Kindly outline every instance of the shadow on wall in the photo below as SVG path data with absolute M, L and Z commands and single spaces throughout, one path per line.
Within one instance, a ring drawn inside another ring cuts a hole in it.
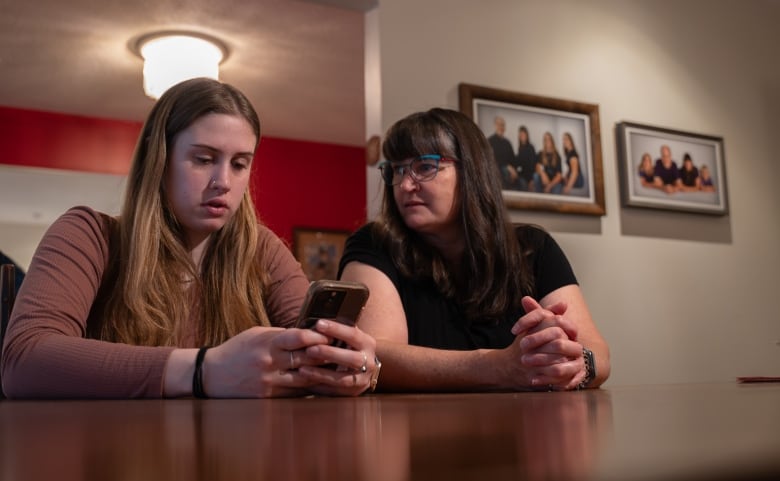
M 672 239 L 727 244 L 732 244 L 732 233 L 730 216 L 712 216 L 699 214 L 626 207 L 621 207 L 620 214 L 621 231 L 622 235 Z

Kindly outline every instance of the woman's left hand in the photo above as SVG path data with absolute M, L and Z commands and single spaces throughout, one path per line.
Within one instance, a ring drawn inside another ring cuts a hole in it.
M 315 384 L 307 389 L 317 394 L 346 396 L 356 396 L 361 394 L 370 387 L 371 381 L 378 369 L 375 360 L 376 340 L 356 327 L 345 325 L 335 321 L 320 319 L 315 326 L 316 331 L 333 339 L 344 341 L 348 347 L 344 348 L 323 344 L 310 346 L 304 351 L 309 359 L 318 360 L 325 364 L 337 364 L 337 369 L 318 366 L 301 366 L 298 372 Z
M 547 310 L 531 297 L 526 296 L 521 300 L 526 313 L 512 328 L 513 334 L 523 337 L 520 344 L 522 350 L 521 363 L 526 366 L 535 368 L 537 375 L 534 379 L 534 384 L 557 390 L 574 390 L 586 375 L 582 346 L 577 341 L 577 326 L 564 316 L 568 306 L 562 303 L 550 306 Z

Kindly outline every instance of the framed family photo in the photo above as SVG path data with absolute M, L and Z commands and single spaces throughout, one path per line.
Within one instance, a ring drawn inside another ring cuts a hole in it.
M 339 262 L 343 252 L 345 243 L 350 233 L 347 231 L 320 229 L 304 227 L 295 227 L 293 231 L 293 254 L 300 263 L 304 273 L 310 281 L 325 279 L 336 279 Z
M 698 134 L 622 121 L 617 127 L 618 159 L 621 183 L 621 196 L 623 205 L 650 208 L 693 212 L 717 215 L 725 215 L 728 211 L 723 141 L 722 137 Z
M 459 106 L 461 111 L 472 119 L 482 130 L 491 145 L 502 180 L 502 191 L 505 203 L 510 208 L 539 210 L 600 216 L 605 214 L 599 112 L 598 105 L 538 96 L 467 84 L 459 84 Z

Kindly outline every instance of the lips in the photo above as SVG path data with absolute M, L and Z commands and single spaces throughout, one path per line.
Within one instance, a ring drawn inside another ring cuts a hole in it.
M 212 199 L 208 201 L 201 204 L 211 216 L 221 216 L 225 214 L 229 209 L 227 202 L 221 199 Z
M 221 199 L 212 199 L 202 204 L 205 206 L 214 207 L 223 207 L 227 208 L 228 206 L 227 202 Z

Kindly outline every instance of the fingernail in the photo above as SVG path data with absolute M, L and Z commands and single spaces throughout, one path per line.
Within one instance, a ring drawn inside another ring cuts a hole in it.
M 327 329 L 329 326 L 330 325 L 328 321 L 321 319 L 317 321 L 317 327 L 319 327 Z

